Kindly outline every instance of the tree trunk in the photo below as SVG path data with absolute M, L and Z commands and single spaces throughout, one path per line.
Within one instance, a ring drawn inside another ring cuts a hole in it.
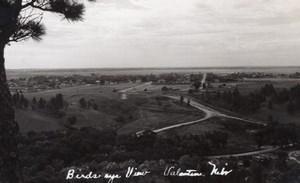
M 6 75 L 5 66 L 4 51 L 5 45 L 0 45 L 0 183 L 19 183 L 19 177 L 20 173 L 18 167 L 17 139 L 17 135 L 19 131 L 18 125 L 14 118 L 14 112 L 12 104 L 12 99 L 10 91 L 8 85 Z

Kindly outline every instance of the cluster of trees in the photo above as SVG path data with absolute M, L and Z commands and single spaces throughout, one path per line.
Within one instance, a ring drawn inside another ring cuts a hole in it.
M 45 99 L 41 97 L 39 100 L 38 104 L 38 108 L 41 109 L 45 109 L 46 107 L 47 102 L 46 101 Z M 33 109 L 36 104 L 36 98 L 34 97 L 32 101 L 33 101 Z
M 199 81 L 201 81 L 203 77 L 203 74 L 201 73 L 197 73 L 199 74 L 190 74 L 190 81 L 191 83 Z
M 289 103 L 287 107 L 287 112 L 291 114 L 294 114 L 295 112 L 300 110 L 300 84 L 298 84 L 295 86 L 290 88 L 289 95 L 290 99 L 289 97 Z
M 17 90 L 16 94 L 15 92 L 12 97 L 13 101 L 13 105 L 16 107 L 21 108 L 19 109 L 25 108 L 26 110 L 29 106 L 29 100 L 26 98 L 24 96 L 21 92 L 20 94 Z
M 268 98 L 268 107 L 269 109 L 273 109 L 273 103 L 280 104 L 278 105 L 288 102 L 288 104 L 286 110 L 289 114 L 293 114 L 298 111 L 300 110 L 300 84 L 298 84 L 292 87 L 288 90 L 287 89 L 283 89 L 277 92 L 273 85 L 271 84 L 266 84 L 265 86 L 261 88 L 261 94 Z
M 207 73 L 206 81 L 212 83 L 216 81 L 217 79 L 220 82 L 231 82 L 236 81 L 236 78 L 231 76 L 230 74 L 225 76 L 218 75 L 211 72 L 212 73 Z
M 185 103 L 184 98 L 181 94 L 180 99 L 180 103 L 179 103 L 181 106 Z M 190 104 L 190 99 L 187 99 L 186 103 L 187 107 L 188 107 L 192 106 Z
M 300 128 L 295 125 L 292 124 L 288 125 L 281 125 L 275 122 L 273 122 L 265 128 L 258 131 L 255 135 L 255 139 L 258 146 L 259 147 L 263 145 L 271 145 L 285 147 L 285 146 L 294 145 L 300 144 L 300 136 L 299 131 L 300 133 Z
M 116 139 L 116 133 L 111 130 L 101 130 L 85 127 L 80 129 L 70 128 L 65 131 L 55 132 L 43 132 L 39 133 L 33 132 L 28 132 L 27 136 L 19 136 L 19 149 L 22 153 L 20 159 L 23 171 L 24 181 L 32 183 L 45 182 L 65 182 L 65 173 L 64 168 L 76 165 L 76 166 L 80 166 L 88 162 L 94 161 L 98 163 L 106 161 L 109 153 L 113 151 Z
M 290 173 L 286 167 L 286 153 L 278 153 L 278 159 L 275 168 L 270 162 L 262 161 L 256 161 L 246 157 L 241 160 L 233 158 L 223 160 L 221 159 L 214 163 L 219 167 L 224 167 L 235 170 L 227 176 L 214 176 L 198 177 L 194 178 L 190 177 L 166 177 L 162 175 L 166 167 L 174 166 L 183 170 L 188 169 L 197 169 L 208 176 L 213 168 L 207 163 L 211 161 L 202 157 L 209 154 L 210 156 L 212 145 L 216 140 L 206 138 L 212 135 L 221 137 L 223 132 L 213 132 L 204 136 L 194 135 L 188 135 L 168 137 L 160 137 L 150 131 L 145 131 L 142 136 L 128 135 L 124 135 L 118 136 L 114 130 L 101 130 L 88 127 L 77 129 L 71 127 L 63 131 L 34 133 L 36 132 L 28 132 L 27 136 L 20 136 L 18 148 L 22 153 L 20 158 L 23 171 L 24 182 L 36 183 L 41 182 L 64 182 L 68 167 L 75 166 L 81 168 L 83 172 L 104 173 L 102 172 L 118 173 L 124 175 L 128 167 L 137 167 L 141 170 L 150 170 L 151 174 L 141 178 L 121 180 L 114 180 L 117 182 L 127 181 L 134 182 L 160 182 L 164 183 L 171 182 L 197 182 L 201 181 L 210 182 L 236 183 L 245 181 L 246 176 L 252 182 L 261 183 L 265 182 L 267 178 L 266 174 L 268 169 L 279 168 L 283 174 L 287 171 Z M 243 167 L 237 165 L 240 160 L 244 163 Z M 98 181 L 106 181 L 104 180 L 95 180 Z
M 224 91 L 222 94 L 219 90 L 215 94 L 207 93 L 205 96 L 203 93 L 202 97 L 206 102 L 211 103 L 211 100 L 217 101 L 215 100 L 223 101 L 226 105 L 221 106 L 237 112 L 248 114 L 256 112 L 260 108 L 263 103 L 266 103 L 268 108 L 271 110 L 274 108 L 274 104 L 280 105 L 288 102 L 287 108 L 286 110 L 289 114 L 293 114 L 299 110 L 300 110 L 300 95 L 299 97 L 300 90 L 300 86 L 299 84 L 290 88 L 289 90 L 283 89 L 277 91 L 272 84 L 265 84 L 260 90 L 244 95 L 241 94 L 238 88 L 236 88 L 232 91 Z M 216 105 L 221 105 L 217 102 L 215 102 Z
M 34 110 L 38 110 L 42 112 L 49 112 L 55 115 L 60 118 L 64 116 L 64 110 L 63 112 L 64 107 L 68 105 L 66 101 L 64 101 L 63 95 L 59 93 L 55 97 L 51 97 L 48 101 L 42 97 L 37 100 L 36 97 L 33 97 L 31 103 L 31 109 Z
M 62 108 L 63 110 L 64 104 L 63 95 L 61 94 L 57 94 L 56 97 L 51 97 L 49 102 L 49 106 L 52 110 L 57 111 L 61 110 Z
M 91 106 L 94 110 L 98 110 L 98 106 L 96 102 L 95 101 L 91 99 L 87 101 L 86 100 L 83 96 L 79 101 L 80 107 L 83 108 L 91 108 Z
M 219 131 L 215 131 L 211 133 L 207 133 L 204 135 L 187 135 L 167 137 L 159 137 L 154 133 L 150 131 L 144 131 L 140 136 L 132 135 L 124 135 L 118 136 L 117 141 L 117 147 L 119 148 L 119 152 L 118 157 L 120 161 L 124 161 L 130 159 L 134 159 L 138 162 L 148 160 L 156 160 L 163 159 L 170 162 L 177 160 L 184 155 L 188 155 L 192 156 L 196 155 L 200 157 L 211 154 L 211 149 L 214 148 L 226 147 L 228 139 L 228 134 L 224 132 Z M 128 156 L 129 152 L 131 152 L 133 156 Z M 139 157 L 136 160 L 135 157 Z
M 201 83 L 200 81 L 196 81 L 192 83 L 192 85 L 193 89 L 191 89 L 188 91 L 191 95 L 192 94 L 195 92 L 199 92 L 200 90 L 201 85 L 203 89 L 206 89 L 207 87 L 206 83 Z
M 260 108 L 261 104 L 267 100 L 264 96 L 257 92 L 253 93 L 249 93 L 249 94 L 245 96 L 240 94 L 239 90 L 240 89 L 236 88 L 232 91 L 226 91 L 222 93 L 218 91 L 216 94 L 210 94 L 202 95 L 202 99 L 208 103 L 211 103 L 213 99 L 213 101 L 222 101 L 223 104 L 222 107 L 238 112 L 243 113 L 252 113 L 256 111 Z M 222 105 L 217 102 L 214 102 L 214 104 L 218 105 Z
M 193 91 L 192 89 L 188 91 L 190 92 L 188 93 L 199 92 L 200 87 L 203 86 L 203 90 L 204 89 L 206 88 L 206 84 L 205 83 L 201 83 L 202 77 L 203 79 L 203 74 L 199 73 L 200 74 L 191 74 L 190 77 L 190 82 L 192 83 L 192 87 L 195 89 Z
M 69 116 L 67 119 L 67 125 L 74 125 L 77 121 L 77 117 L 75 116 Z
M 13 105 L 18 108 L 23 109 L 28 109 L 31 104 L 31 110 L 42 109 L 47 109 L 48 111 L 52 111 L 56 113 L 57 114 L 59 114 L 63 108 L 66 104 L 66 103 L 63 98 L 63 96 L 62 94 L 58 94 L 54 97 L 51 97 L 49 101 L 41 97 L 38 102 L 34 96 L 31 101 L 31 103 L 22 93 L 18 92 L 17 92 L 12 95 L 13 101 Z

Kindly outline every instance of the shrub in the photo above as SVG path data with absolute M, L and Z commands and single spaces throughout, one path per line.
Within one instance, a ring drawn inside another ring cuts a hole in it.
M 77 117 L 76 116 L 72 116 L 68 118 L 67 121 L 70 125 L 74 125 L 77 121 Z

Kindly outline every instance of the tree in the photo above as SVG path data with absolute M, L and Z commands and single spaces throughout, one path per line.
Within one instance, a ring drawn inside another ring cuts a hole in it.
M 273 121 L 273 117 L 274 116 L 270 115 L 268 117 L 268 122 L 272 123 Z
M 188 99 L 187 102 L 187 106 L 190 107 L 191 106 L 190 103 L 190 99 Z
M 193 84 L 193 88 L 194 87 L 196 92 L 198 92 L 200 87 L 201 87 L 201 82 L 197 81 L 196 80 Z
M 268 107 L 270 110 L 273 109 L 273 105 L 272 101 L 269 101 L 268 103 Z
M 289 103 L 287 107 L 287 112 L 290 114 L 294 114 L 295 110 L 295 106 L 292 101 L 290 102 Z
M 64 100 L 63 99 L 63 95 L 59 93 L 59 94 L 56 95 L 56 103 L 58 110 L 63 108 Z
M 32 102 L 32 104 L 36 105 L 37 103 L 37 101 L 35 97 L 33 97 Z
M 17 123 L 15 120 L 11 94 L 7 82 L 5 67 L 4 51 L 7 44 L 8 45 L 12 42 L 20 42 L 32 38 L 33 40 L 40 41 L 42 36 L 45 34 L 45 29 L 43 23 L 42 25 L 43 12 L 50 12 L 60 14 L 66 19 L 72 21 L 78 21 L 83 19 L 83 14 L 85 9 L 83 4 L 76 0 L 1 0 L 0 3 L 0 115 L 1 121 L 0 134 L 0 179 L 2 183 L 19 182 L 18 160 L 17 145 L 17 141 L 16 137 L 19 132 L 19 128 Z
M 83 98 L 82 98 L 78 101 L 80 102 L 80 106 L 83 108 L 86 108 L 87 107 L 87 103 L 85 99 Z
M 46 103 L 45 99 L 41 98 L 40 97 L 38 104 L 40 109 L 45 109 L 46 105 Z
M 98 106 L 95 102 L 93 105 L 93 109 L 96 110 L 98 110 Z
M 180 104 L 181 106 L 184 102 L 184 98 L 181 94 L 180 99 Z
M 165 86 L 163 86 L 161 90 L 164 92 L 166 92 L 170 90 Z
M 76 116 L 72 116 L 67 118 L 67 121 L 70 125 L 74 125 L 77 121 L 77 117 Z

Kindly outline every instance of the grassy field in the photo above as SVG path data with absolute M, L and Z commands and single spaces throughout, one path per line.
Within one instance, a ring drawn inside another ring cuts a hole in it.
M 143 129 L 151 129 L 201 118 L 204 115 L 200 111 L 192 107 L 188 107 L 186 105 L 180 105 L 179 102 L 166 98 L 158 97 L 157 92 L 154 94 L 142 91 L 128 95 L 128 100 L 121 100 L 121 95 L 119 92 L 115 92 L 112 90 L 119 90 L 136 86 L 137 84 L 128 83 L 124 84 L 98 86 L 90 85 L 46 91 L 34 93 L 25 93 L 24 95 L 30 102 L 34 96 L 37 100 L 41 97 L 47 100 L 59 93 L 63 95 L 65 102 L 69 104 L 64 108 L 65 116 L 61 118 L 48 114 L 46 114 L 38 110 L 33 111 L 31 108 L 24 110 L 16 109 L 16 117 L 21 127 L 21 131 L 25 133 L 31 130 L 36 131 L 46 131 L 60 129 L 67 124 L 67 119 L 71 117 L 76 117 L 76 123 L 71 126 L 79 128 L 85 126 L 100 128 L 108 128 L 119 129 L 119 133 L 129 133 Z M 98 109 L 88 108 L 81 108 L 79 102 L 79 101 L 83 96 L 86 101 L 90 100 L 98 106 Z
M 71 116 L 76 116 L 77 118 L 76 127 L 89 126 L 100 128 L 105 128 L 108 126 L 114 126 L 112 122 L 115 116 L 103 112 L 90 109 L 81 109 L 79 106 L 79 99 L 83 97 L 87 100 L 92 99 L 97 99 L 97 103 L 104 104 L 109 100 L 115 99 L 119 99 L 120 95 L 118 92 L 113 92 L 114 88 L 118 90 L 137 85 L 138 84 L 118 84 L 120 85 L 102 86 L 80 86 L 68 88 L 59 89 L 33 93 L 25 93 L 24 95 L 27 99 L 31 101 L 34 96 L 38 101 L 41 97 L 47 100 L 59 93 L 63 95 L 64 99 L 70 105 L 66 110 L 65 108 L 66 116 L 59 119 L 53 116 L 51 116 L 38 112 L 30 110 L 32 109 L 22 110 L 16 110 L 16 118 L 20 126 L 21 132 L 26 132 L 31 130 L 38 131 L 47 131 L 61 129 L 67 118 Z M 103 105 L 99 105 L 100 108 Z
M 26 133 L 29 131 L 34 131 L 38 132 L 43 131 L 49 131 L 62 129 L 62 127 L 59 120 L 50 116 L 44 115 L 40 113 L 34 111 L 28 110 L 24 110 L 16 109 L 15 112 L 16 121 L 18 122 L 20 129 L 22 133 Z
M 190 84 L 178 84 L 168 85 L 160 84 L 156 84 L 154 85 L 150 85 L 137 88 L 136 89 L 131 91 L 133 93 L 137 93 L 146 92 L 144 91 L 146 88 L 147 92 L 145 93 L 154 94 L 163 94 L 162 89 L 164 86 L 174 91 L 171 92 L 175 93 L 182 92 L 186 93 L 188 90 L 192 88 Z
M 116 98 L 120 95 L 119 94 L 118 92 L 113 92 L 114 89 L 119 90 L 132 87 L 139 85 L 139 83 L 119 83 L 121 84 L 113 85 L 90 85 L 78 86 L 66 88 L 52 90 L 42 91 L 43 92 L 27 93 L 26 92 L 25 97 L 29 98 L 29 99 L 34 97 L 38 98 L 42 97 L 47 99 L 54 96 L 59 93 L 63 95 L 65 99 L 69 100 L 76 99 L 76 100 L 82 97 L 82 96 L 89 97 L 87 96 L 96 97 L 112 98 Z

